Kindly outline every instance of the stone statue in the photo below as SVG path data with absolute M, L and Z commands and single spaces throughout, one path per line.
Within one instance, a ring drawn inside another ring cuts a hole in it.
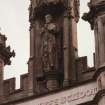
M 43 27 L 41 32 L 42 42 L 42 46 L 41 50 L 42 52 L 41 51 L 42 55 L 42 64 L 44 72 L 51 71 L 52 70 L 56 70 L 57 68 L 57 61 L 58 63 L 57 54 L 57 47 L 56 38 L 58 31 L 56 24 L 55 25 L 52 21 L 52 16 L 49 14 L 45 16 L 45 22 L 44 27 Z

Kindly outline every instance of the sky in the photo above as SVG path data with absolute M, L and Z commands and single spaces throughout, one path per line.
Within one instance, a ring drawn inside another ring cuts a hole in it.
M 28 71 L 28 67 L 27 62 L 29 58 L 29 22 L 29 10 L 28 12 L 29 2 L 30 4 L 29 0 L 0 0 L 0 22 L 1 32 L 6 35 L 8 39 L 6 44 L 11 46 L 11 49 L 14 49 L 16 53 L 16 57 L 11 59 L 12 60 L 12 64 L 10 66 L 6 66 L 4 69 L 4 79 L 7 79 L 12 77 L 16 77 L 17 83 L 17 87 L 19 87 L 19 79 L 20 75 L 25 73 Z M 79 48 L 78 54 L 80 57 L 83 56 L 88 56 L 88 62 L 89 66 L 92 66 L 93 64 L 92 60 L 93 61 L 94 43 L 94 35 L 90 28 L 90 25 L 86 22 L 81 19 L 80 20 L 78 24 L 78 50 Z M 80 7 L 81 17 L 83 13 L 88 11 L 87 2 L 90 0 L 80 0 L 81 9 Z
M 77 29 L 78 33 L 77 35 L 78 37 L 78 55 L 81 56 L 87 56 L 88 58 L 88 64 L 89 66 L 93 66 L 93 54 L 95 51 L 94 35 L 94 31 L 92 29 L 91 31 L 90 24 L 89 23 L 81 19 L 81 18 L 83 15 L 83 13 L 85 13 L 89 11 L 89 9 L 87 5 L 87 3 L 91 0 L 80 0 L 80 19 L 78 25 L 78 31 Z

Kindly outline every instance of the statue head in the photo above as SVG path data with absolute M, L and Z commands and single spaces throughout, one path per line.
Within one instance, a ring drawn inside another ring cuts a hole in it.
M 45 15 L 45 19 L 46 23 L 50 23 L 52 20 L 52 16 L 50 14 L 46 14 L 48 15 Z

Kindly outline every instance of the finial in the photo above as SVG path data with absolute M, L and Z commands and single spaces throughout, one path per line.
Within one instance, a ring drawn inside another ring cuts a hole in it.
M 15 57 L 15 54 L 16 56 L 14 49 L 12 52 L 12 56 Z

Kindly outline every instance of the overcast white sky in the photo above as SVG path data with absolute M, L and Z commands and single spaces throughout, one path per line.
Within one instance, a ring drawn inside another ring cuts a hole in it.
M 29 56 L 29 29 L 28 14 L 29 0 L 0 0 L 0 26 L 2 30 L 2 34 L 3 33 L 8 37 L 7 44 L 8 45 L 10 45 L 12 49 L 14 49 L 16 53 L 16 57 L 12 59 L 12 64 L 11 66 L 7 66 L 5 67 L 4 78 L 17 77 L 17 80 L 19 80 L 19 75 L 24 73 L 27 72 L 28 68 L 27 63 Z M 92 66 L 92 60 L 94 49 L 94 36 L 90 29 L 90 27 L 88 23 L 80 19 L 80 21 L 78 24 L 78 40 L 79 56 L 85 56 L 87 55 L 89 59 L 89 65 Z M 81 0 L 81 14 L 87 11 L 88 11 L 87 2 L 90 0 Z

